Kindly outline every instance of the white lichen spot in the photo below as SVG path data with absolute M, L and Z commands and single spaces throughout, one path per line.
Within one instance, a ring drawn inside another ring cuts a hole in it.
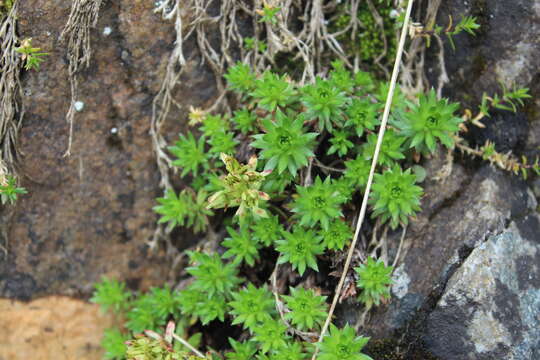
M 484 353 L 492 351 L 502 344 L 510 347 L 512 343 L 511 335 L 507 328 L 501 322 L 497 320 L 492 312 L 486 311 L 476 311 L 472 320 L 468 327 L 467 332 L 471 339 L 477 353 Z
M 111 27 L 105 27 L 103 31 L 103 35 L 108 36 L 112 33 L 112 31 Z
M 410 283 L 410 278 L 404 269 L 404 265 L 402 264 L 394 271 L 393 278 L 393 284 L 391 290 L 396 297 L 400 299 L 404 297 L 408 292 L 408 287 Z
M 80 101 L 77 101 L 74 103 L 74 107 L 77 112 L 81 112 L 84 108 L 84 102 Z

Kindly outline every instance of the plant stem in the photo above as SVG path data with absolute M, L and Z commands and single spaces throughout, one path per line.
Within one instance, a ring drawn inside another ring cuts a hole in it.
M 383 116 L 373 157 L 370 171 L 359 215 L 355 232 L 339 282 L 336 288 L 335 292 L 328 316 L 321 331 L 318 343 L 321 342 L 329 326 L 336 306 L 340 296 L 351 261 L 365 215 L 367 207 L 367 203 L 378 159 L 381 146 L 389 116 L 391 105 L 399 71 L 402 56 L 406 38 L 408 25 L 414 0 L 409 0 L 401 32 L 400 40 L 394 65 L 389 89 L 384 110 Z M 320 347 L 316 346 L 315 351 L 311 359 L 316 360 Z
M 191 351 L 199 357 L 203 359 L 206 359 L 206 357 L 200 352 L 185 340 L 178 336 L 177 334 L 173 333 L 172 336 L 175 340 L 179 341 L 181 344 L 185 346 Z

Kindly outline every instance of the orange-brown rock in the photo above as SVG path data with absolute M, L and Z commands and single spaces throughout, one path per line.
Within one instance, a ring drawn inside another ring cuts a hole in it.
M 109 316 L 103 315 L 97 305 L 66 297 L 52 296 L 27 302 L 23 302 L 0 298 L 0 360 L 51 360 L 55 359 L 102 360 L 103 350 L 100 346 L 103 330 L 113 325 L 113 319 Z

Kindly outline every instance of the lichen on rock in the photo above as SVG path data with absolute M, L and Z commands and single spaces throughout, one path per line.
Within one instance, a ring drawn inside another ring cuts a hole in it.
M 433 312 L 429 315 L 425 340 L 432 352 L 442 359 L 473 359 L 496 358 L 514 360 L 538 358 L 540 346 L 540 329 L 537 322 L 540 317 L 540 244 L 537 238 L 522 234 L 520 228 L 527 227 L 528 231 L 540 234 L 540 216 L 531 215 L 518 222 L 514 222 L 501 234 L 492 236 L 473 250 L 457 271 L 451 277 L 442 296 Z

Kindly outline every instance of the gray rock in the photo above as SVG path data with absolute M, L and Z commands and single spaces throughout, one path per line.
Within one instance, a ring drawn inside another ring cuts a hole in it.
M 422 201 L 423 210 L 409 226 L 398 266 L 394 274 L 395 284 L 392 289 L 393 298 L 390 304 L 376 309 L 365 329 L 368 334 L 377 338 L 392 338 L 396 332 L 409 326 L 414 322 L 423 322 L 422 317 L 429 313 L 442 294 L 448 280 L 472 251 L 491 237 L 502 233 L 513 219 L 522 218 L 536 207 L 536 200 L 524 182 L 519 179 L 487 166 L 483 167 L 472 177 L 467 176 L 465 170 L 457 166 L 452 175 L 443 185 L 434 181 L 425 183 L 425 196 Z M 397 233 L 389 239 L 390 252 L 398 246 L 401 233 Z M 424 329 L 415 329 L 414 332 L 422 332 Z M 449 193 L 442 189 L 452 189 Z
M 443 295 L 428 318 L 425 339 L 426 346 L 432 353 L 444 360 L 506 359 L 511 360 L 527 360 L 540 358 L 540 216 L 531 215 L 518 222 L 513 222 L 503 233 L 491 237 L 485 242 L 476 247 L 449 280 Z
M 475 16 L 481 26 L 474 37 L 467 34 L 460 35 L 455 39 L 456 49 L 446 48 L 446 64 L 451 84 L 445 88 L 451 95 L 463 94 L 462 98 L 476 97 L 473 103 L 479 99 L 484 91 L 492 92 L 501 88 L 497 82 L 501 81 L 509 86 L 516 84 L 520 86 L 527 86 L 538 73 L 540 66 L 540 43 L 537 38 L 540 31 L 540 5 L 539 1 L 524 0 L 502 1 L 468 0 L 451 0 L 442 2 L 437 19 L 437 23 L 444 26 L 448 23 L 449 15 L 457 21 L 463 16 Z M 437 72 L 435 66 L 430 70 L 435 76 Z

